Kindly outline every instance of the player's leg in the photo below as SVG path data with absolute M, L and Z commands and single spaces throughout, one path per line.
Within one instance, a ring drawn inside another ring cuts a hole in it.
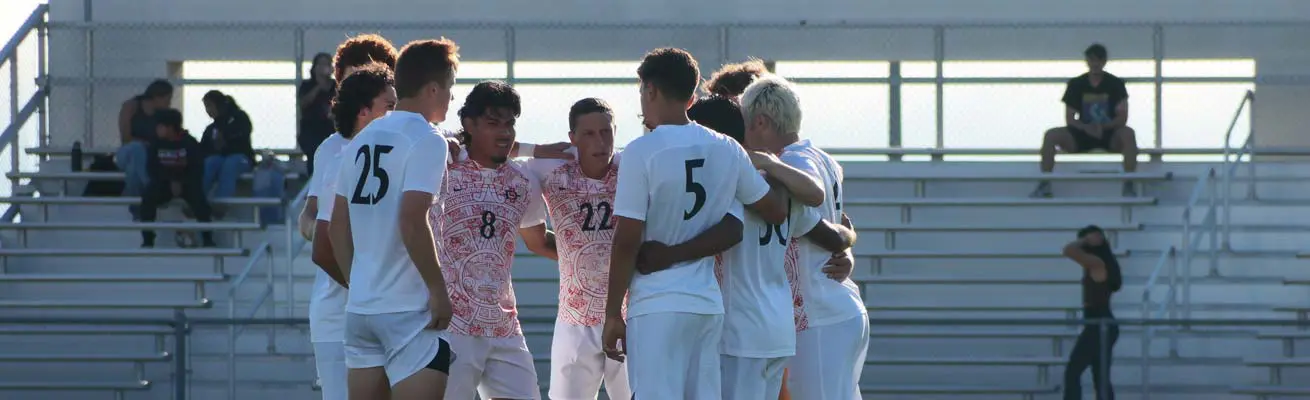
M 684 398 L 694 400 L 708 400 L 719 399 L 722 395 L 722 372 L 719 352 L 722 339 L 723 315 L 681 314 L 689 320 L 689 327 L 684 338 L 691 347 L 691 362 L 687 370 L 687 377 L 688 387 Z M 753 398 L 764 398 L 762 395 Z
M 771 393 L 776 393 L 781 387 L 775 387 L 770 393 L 765 377 L 765 370 L 768 362 L 772 359 L 740 357 L 725 354 L 720 356 L 721 360 L 722 379 L 721 390 L 723 400 L 768 399 Z
M 857 365 L 864 359 L 868 341 L 867 317 L 861 316 L 837 323 L 818 327 L 812 326 L 797 335 L 797 353 L 788 364 L 789 377 L 788 387 L 791 394 L 800 399 L 829 400 L 846 400 L 858 395 Z
M 1079 148 L 1073 130 L 1066 127 L 1056 127 L 1045 132 L 1040 152 L 1041 156 L 1040 168 L 1042 173 L 1051 173 L 1055 165 L 1055 155 L 1061 150 L 1068 152 L 1077 152 Z M 1037 187 L 1030 196 L 1035 197 L 1052 197 L 1051 182 L 1044 180 L 1039 183 Z
M 695 324 L 682 317 L 690 314 L 683 313 L 653 313 L 628 318 L 626 338 L 626 362 L 629 373 L 629 385 L 638 399 L 684 399 L 684 389 L 688 383 L 686 379 L 687 373 L 673 373 L 686 368 L 694 357 L 692 338 L 685 337 L 687 330 Z M 717 357 L 717 350 L 713 355 Z
M 782 390 L 784 379 L 784 373 L 786 364 L 790 357 L 779 357 L 766 360 L 763 370 L 763 376 L 765 384 L 765 390 L 760 398 L 767 399 L 772 398 L 772 393 L 778 393 Z
M 536 400 L 540 398 L 540 391 L 533 358 L 523 336 L 499 338 L 484 338 L 490 346 L 491 350 L 487 358 L 481 384 L 478 388 L 481 399 L 502 400 Z M 595 396 L 594 389 L 591 398 Z
M 344 347 L 345 365 L 349 369 L 347 376 L 347 387 L 350 400 L 388 400 L 388 379 L 383 368 L 387 359 L 385 350 L 371 326 L 371 316 L 347 313 L 346 318 L 346 335 Z
M 345 362 L 345 355 L 344 342 L 314 342 L 312 345 L 317 375 L 323 400 L 345 400 L 349 397 L 347 389 L 348 371 Z
M 599 327 L 589 327 L 570 324 L 561 319 L 557 319 L 552 337 L 551 351 L 549 397 L 553 400 L 579 400 L 595 398 L 603 378 L 608 376 L 605 363 L 607 359 L 601 351 Z
M 424 329 L 431 318 L 427 311 L 417 311 L 377 315 L 386 323 L 386 331 L 382 339 L 389 355 L 385 368 L 391 388 L 391 398 L 395 400 L 418 400 L 441 399 L 445 397 L 452 361 L 455 356 L 451 344 L 444 339 L 442 332 Z
M 486 361 L 490 351 L 488 343 L 482 338 L 452 333 L 446 333 L 446 339 L 457 353 L 453 359 L 446 385 L 445 397 L 452 399 L 472 399 L 478 394 L 478 387 L 482 380 Z
M 791 400 L 790 392 L 787 385 L 787 381 L 789 377 L 789 372 L 787 368 L 784 368 L 782 374 L 779 395 L 778 400 Z M 789 359 L 786 363 L 790 363 Z

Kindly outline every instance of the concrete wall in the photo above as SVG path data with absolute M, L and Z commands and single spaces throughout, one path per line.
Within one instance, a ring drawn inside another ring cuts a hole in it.
M 147 29 L 120 26 L 96 30 L 94 56 L 96 77 L 143 78 L 165 76 L 167 62 L 191 59 L 294 60 L 296 24 L 347 23 L 359 25 L 352 28 L 306 28 L 304 56 L 330 49 L 346 35 L 362 31 L 382 33 L 397 42 L 440 35 L 457 39 L 467 60 L 505 60 L 507 34 L 501 29 L 443 28 L 442 24 L 473 22 L 539 24 L 515 30 L 516 60 L 634 60 L 651 47 L 673 45 L 691 49 L 706 65 L 751 56 L 788 60 L 933 59 L 933 30 L 929 27 L 840 27 L 831 24 L 997 24 L 1001 27 L 948 28 L 945 32 L 945 53 L 948 59 L 1077 59 L 1082 48 L 1092 41 L 1106 43 L 1115 58 L 1150 58 L 1153 53 L 1152 28 L 1143 26 L 1097 27 L 1017 27 L 1013 24 L 1167 22 L 1163 33 L 1167 58 L 1255 57 L 1260 75 L 1303 75 L 1310 58 L 1310 2 L 1293 0 L 1111 0 L 1092 2 L 1069 0 L 819 0 L 802 2 L 779 0 L 659 0 L 587 0 L 536 2 L 496 0 L 382 0 L 369 2 L 305 0 L 228 0 L 220 2 L 193 0 L 95 0 L 91 20 L 102 22 L 212 22 L 208 29 Z M 1272 101 L 1262 102 L 1259 114 L 1263 144 L 1310 145 L 1298 132 L 1310 119 L 1297 103 L 1280 100 L 1310 97 L 1307 87 L 1267 83 L 1258 89 Z M 66 27 L 51 32 L 51 71 L 55 77 L 85 77 L 86 52 L 83 32 Z M 81 111 L 87 95 L 80 86 L 58 87 L 51 99 L 58 113 L 52 128 L 55 143 L 69 143 L 86 130 Z M 112 126 L 119 102 L 143 88 L 144 82 L 98 83 L 94 96 L 97 143 L 117 142 Z M 721 51 L 719 31 L 713 28 L 579 28 L 587 23 L 732 23 L 778 23 L 768 28 L 735 28 L 728 31 L 726 55 Z M 84 20 L 84 0 L 51 0 L 51 21 L 76 22 Z M 221 27 L 222 22 L 286 22 L 285 28 L 238 29 Z M 385 24 L 431 24 L 430 29 L 388 28 Z M 1222 21 L 1239 24 L 1198 26 L 1186 24 Z M 541 27 L 553 21 L 564 26 Z

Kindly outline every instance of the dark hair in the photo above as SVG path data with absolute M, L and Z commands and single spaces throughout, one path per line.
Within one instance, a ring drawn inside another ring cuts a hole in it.
M 151 82 L 147 87 L 142 96 L 146 98 L 156 98 L 162 96 L 172 95 L 174 92 L 174 87 L 169 81 L 162 79 L 158 79 Z
M 723 96 L 732 97 L 741 95 L 744 91 L 755 79 L 769 72 L 761 59 L 751 59 L 744 62 L 725 65 L 715 72 L 705 84 L 706 89 L 709 93 Z
M 638 68 L 637 73 L 642 83 L 651 85 L 661 92 L 664 96 L 674 100 L 685 101 L 692 97 L 698 85 L 700 78 L 700 73 L 698 63 L 691 54 L 684 50 L 676 48 L 659 48 L 647 53 Z
M 592 113 L 602 113 L 613 116 L 613 110 L 608 103 L 601 99 L 592 97 L 593 98 L 585 98 L 574 103 L 571 107 L 569 113 L 569 128 L 572 132 L 576 127 L 576 122 L 578 117 Z
M 1101 60 L 1108 60 L 1108 52 L 1105 46 L 1098 43 L 1094 43 L 1084 50 L 1084 56 L 1086 57 L 1093 58 Z
M 345 70 L 349 68 L 365 66 L 375 62 L 383 64 L 390 69 L 394 69 L 397 61 L 398 54 L 393 44 L 382 36 L 375 34 L 361 34 L 350 38 L 338 46 L 333 62 L 334 66 L 334 78 L 338 83 L 346 79 Z
M 240 109 L 234 98 L 217 90 L 211 90 L 202 97 L 202 101 L 209 104 L 214 104 L 219 111 L 219 116 L 229 116 L 235 111 Z
M 728 136 L 740 143 L 744 143 L 745 127 L 744 118 L 740 107 L 735 100 L 728 97 L 716 95 L 698 99 L 687 111 L 688 117 L 699 124 Z
M 1122 288 L 1122 275 L 1121 268 L 1113 251 L 1111 245 L 1105 235 L 1103 229 L 1096 225 L 1088 225 L 1078 231 L 1077 236 L 1080 239 L 1086 236 L 1094 233 L 1098 233 L 1102 235 L 1103 240 L 1101 244 L 1097 246 L 1086 246 L 1085 250 L 1102 260 L 1106 267 L 1107 276 L 1106 282 L 1112 292 L 1116 292 Z
M 443 83 L 454 76 L 459 64 L 458 46 L 452 41 L 445 38 L 439 39 L 412 41 L 403 48 L 396 62 L 395 69 L 395 79 L 398 98 L 403 99 L 417 96 L 422 88 L 429 83 Z
M 168 127 L 180 132 L 182 131 L 183 117 L 181 112 L 175 109 L 169 108 L 157 110 L 153 116 L 157 126 L 160 125 Z
M 318 78 L 317 73 L 317 67 L 325 62 L 330 68 L 333 58 L 331 54 L 320 52 L 315 55 L 312 60 L 311 64 L 309 80 L 314 81 Z
M 343 138 L 351 138 L 355 133 L 355 126 L 358 121 L 358 114 L 360 110 L 371 106 L 374 99 L 380 95 L 390 86 L 394 85 L 394 78 L 390 69 L 385 65 L 378 63 L 372 63 L 364 66 L 349 75 L 340 83 L 338 92 L 332 104 L 331 111 L 337 131 Z
M 519 95 L 513 87 L 504 82 L 496 80 L 479 82 L 465 98 L 465 102 L 457 113 L 461 121 L 466 118 L 477 118 L 487 114 L 491 109 L 507 109 L 517 118 L 521 113 L 521 100 Z M 467 146 L 471 138 L 467 131 L 462 129 L 459 135 L 461 142 Z

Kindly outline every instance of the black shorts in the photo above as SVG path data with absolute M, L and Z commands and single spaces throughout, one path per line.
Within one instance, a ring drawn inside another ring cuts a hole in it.
M 1107 129 L 1103 130 L 1101 138 L 1097 138 L 1076 127 L 1068 126 L 1067 128 L 1071 135 L 1075 144 L 1076 149 L 1063 149 L 1071 153 L 1085 153 L 1097 149 L 1101 149 L 1107 151 L 1111 151 L 1111 144 L 1115 133 L 1115 129 Z

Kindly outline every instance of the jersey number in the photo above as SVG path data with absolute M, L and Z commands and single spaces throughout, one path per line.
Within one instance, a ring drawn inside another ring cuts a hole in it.
M 766 224 L 763 234 L 759 238 L 759 245 L 764 246 L 769 245 L 773 238 L 776 237 L 779 244 L 784 246 L 787 245 L 787 237 L 782 234 L 781 225 Z
M 362 157 L 364 164 L 351 200 L 351 204 L 374 205 L 384 198 L 389 188 L 389 176 L 386 170 L 381 167 L 381 157 L 393 150 L 394 146 L 384 145 L 367 145 L 361 147 L 357 153 L 356 162 Z M 371 176 L 378 178 L 379 184 L 376 193 L 365 195 L 363 190 L 371 170 Z
M 841 211 L 842 204 L 840 200 L 841 199 L 840 194 L 840 187 L 838 182 L 834 182 L 833 187 L 833 197 L 836 211 Z
M 685 160 L 685 180 L 686 192 L 694 195 L 694 202 L 690 211 L 684 211 L 684 220 L 689 220 L 700 212 L 705 203 L 707 194 L 705 188 L 699 183 L 694 181 L 694 169 L 703 167 L 705 160 L 701 159 Z
M 601 201 L 594 206 L 590 203 L 582 203 L 579 210 L 586 213 L 582 227 L 582 231 L 610 230 L 614 228 L 609 222 L 612 216 L 612 206 L 607 202 Z M 601 215 L 598 222 L 595 218 L 597 214 Z
M 481 215 L 481 221 L 482 223 L 479 228 L 479 233 L 483 238 L 490 239 L 494 237 L 496 233 L 496 228 L 494 224 L 496 221 L 496 215 L 491 211 L 484 211 Z

